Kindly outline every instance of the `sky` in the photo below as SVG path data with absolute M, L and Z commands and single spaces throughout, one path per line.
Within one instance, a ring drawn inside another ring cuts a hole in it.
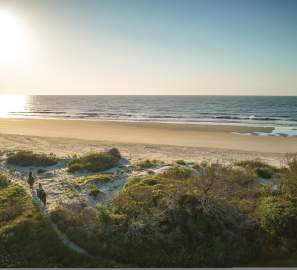
M 297 95 L 297 1 L 293 0 L 79 0 L 0 0 L 0 94 L 94 94 L 147 95 L 151 94 L 174 95 Z

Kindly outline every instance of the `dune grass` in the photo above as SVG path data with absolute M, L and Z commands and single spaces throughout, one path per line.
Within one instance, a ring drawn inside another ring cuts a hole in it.
M 84 171 L 97 172 L 107 170 L 117 166 L 119 161 L 119 158 L 115 156 L 108 152 L 102 152 L 98 153 L 94 153 L 88 154 L 84 156 L 75 158 L 68 163 L 68 171 L 71 172 Z
M 261 161 L 257 160 L 243 160 L 245 161 L 241 161 L 235 162 L 235 165 L 248 169 L 255 171 L 255 172 L 259 177 L 267 179 L 271 178 L 274 175 L 280 171 L 278 168 Z
M 113 181 L 116 177 L 116 175 L 112 174 L 97 174 L 93 175 L 89 175 L 80 177 L 75 180 L 76 184 L 83 185 L 96 184 L 101 185 L 99 184 L 104 184 Z
M 49 166 L 57 164 L 60 160 L 53 154 L 48 155 L 43 153 L 35 153 L 31 151 L 23 150 L 21 150 L 16 152 L 8 154 L 7 161 L 7 163 L 11 165 L 24 166 Z
M 157 165 L 158 163 L 158 161 L 156 160 L 144 159 L 146 160 L 141 160 L 137 162 L 136 163 L 136 169 L 140 170 L 147 169 L 151 168 Z
M 175 163 L 179 165 L 186 165 L 186 162 L 183 160 L 176 160 Z
M 192 169 L 184 166 L 173 165 L 175 166 L 171 167 L 167 170 L 162 173 L 162 177 L 163 176 L 167 178 L 178 179 L 185 179 L 190 177 L 194 175 L 195 173 L 196 172 Z
M 8 186 L 9 182 L 9 181 L 6 176 L 0 173 L 0 188 L 3 188 Z
M 122 157 L 120 151 L 116 148 L 112 148 L 108 150 L 107 153 L 111 154 L 113 156 L 118 159 L 121 159 Z

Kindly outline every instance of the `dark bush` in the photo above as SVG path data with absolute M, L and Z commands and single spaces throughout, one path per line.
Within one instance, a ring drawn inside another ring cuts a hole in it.
M 186 162 L 183 160 L 178 160 L 177 159 L 176 164 L 181 165 L 186 165 Z
M 265 167 L 261 167 L 259 168 L 258 168 L 255 170 L 257 175 L 262 178 L 269 179 L 273 176 L 274 172 L 274 171 L 269 168 Z
M 103 171 L 114 167 L 118 165 L 119 158 L 114 157 L 114 156 L 109 153 L 105 152 L 100 152 L 102 153 L 93 153 L 71 160 L 68 164 L 68 170 L 69 172 L 73 172 L 85 170 L 93 172 Z
M 137 162 L 136 164 L 136 168 L 139 169 L 146 169 L 154 167 L 157 163 L 157 161 L 156 160 L 152 160 L 146 159 L 147 160 L 142 160 Z
M 14 153 L 9 154 L 7 159 L 7 163 L 10 164 L 20 166 L 49 166 L 57 164 L 59 160 L 56 156 L 52 154 L 48 155 L 43 153 L 39 154 L 38 153 L 34 153 L 31 151 L 22 150 Z
M 194 175 L 195 173 L 196 172 L 192 169 L 187 167 L 181 166 L 175 166 L 171 167 L 160 175 L 164 176 L 162 177 L 177 179 L 185 179 L 190 177 Z
M 7 187 L 9 183 L 9 181 L 6 176 L 0 173 L 0 188 Z
M 279 172 L 279 169 L 273 166 L 261 161 L 257 160 L 243 160 L 245 161 L 241 161 L 235 162 L 235 165 L 238 166 L 255 171 L 258 176 L 259 177 L 268 179 L 272 177 L 275 174 Z
M 110 154 L 113 156 L 118 159 L 121 159 L 122 157 L 119 150 L 116 148 L 112 148 L 106 152 Z

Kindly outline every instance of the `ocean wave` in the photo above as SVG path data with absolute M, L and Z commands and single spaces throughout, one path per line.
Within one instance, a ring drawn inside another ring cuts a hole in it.
M 139 96 L 48 96 L 35 96 L 32 98 L 28 98 L 28 103 L 22 108 L 15 109 L 7 113 L 8 117 L 46 118 L 66 119 L 99 120 L 136 121 L 157 122 L 200 123 L 210 122 L 212 123 L 243 124 L 263 126 L 288 126 L 297 127 L 297 112 L 296 107 L 297 101 L 297 97 L 237 97 L 193 96 L 147 96 L 143 97 Z

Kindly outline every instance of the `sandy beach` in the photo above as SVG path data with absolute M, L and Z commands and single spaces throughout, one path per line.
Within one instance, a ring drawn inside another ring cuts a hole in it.
M 23 148 L 47 152 L 53 152 L 59 155 L 66 155 L 77 154 L 99 150 L 112 146 L 119 147 L 124 154 L 133 159 L 146 158 L 157 158 L 167 160 L 185 159 L 194 161 L 204 159 L 233 160 L 259 158 L 271 163 L 278 164 L 282 161 L 286 153 L 297 152 L 297 137 L 266 137 L 241 135 L 236 133 L 245 133 L 259 131 L 269 132 L 271 128 L 218 125 L 205 125 L 157 123 L 119 122 L 75 120 L 52 120 L 30 119 L 0 119 L 0 140 L 2 150 Z

